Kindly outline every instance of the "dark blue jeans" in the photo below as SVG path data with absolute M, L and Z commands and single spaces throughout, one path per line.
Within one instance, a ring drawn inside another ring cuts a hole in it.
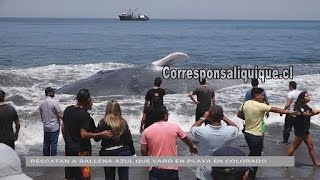
M 247 142 L 248 146 L 250 151 L 249 156 L 261 156 L 262 151 L 263 147 L 263 136 L 256 136 L 248 133 L 244 133 L 246 142 Z M 249 179 L 255 179 L 256 173 L 258 169 L 258 167 L 253 167 L 253 170 L 249 172 Z
M 56 156 L 57 154 L 57 147 L 59 134 L 59 130 L 58 130 L 54 132 L 44 132 L 44 136 L 43 151 L 43 155 L 46 156 Z
M 151 172 L 150 170 L 149 173 L 149 180 L 179 180 L 178 170 L 177 172 L 177 170 L 161 169 L 156 168 L 152 168 Z
M 129 178 L 129 167 L 108 167 L 104 167 L 105 176 L 105 180 L 115 180 L 115 176 L 116 168 L 118 169 L 118 172 L 119 180 L 128 180 Z M 102 148 L 99 153 L 100 156 L 129 156 L 131 155 L 130 151 L 129 146 L 125 146 L 123 147 L 118 149 L 112 150 L 103 150 L 106 148 Z
M 130 178 L 128 177 L 129 171 L 129 167 L 110 167 L 104 167 L 105 176 L 105 180 L 115 180 L 115 174 L 116 168 L 118 169 L 118 172 L 119 180 L 127 180 Z

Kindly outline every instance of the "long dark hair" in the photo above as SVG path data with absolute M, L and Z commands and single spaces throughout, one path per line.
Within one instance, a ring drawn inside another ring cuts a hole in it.
M 307 93 L 306 91 L 302 92 L 301 92 L 298 97 L 296 101 L 295 100 L 294 111 L 299 111 L 299 112 L 301 111 L 301 107 L 304 105 L 306 105 L 306 101 L 305 103 L 304 98 Z

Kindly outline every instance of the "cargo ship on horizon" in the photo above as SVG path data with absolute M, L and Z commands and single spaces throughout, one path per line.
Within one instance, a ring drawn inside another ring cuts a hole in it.
M 149 20 L 149 17 L 145 15 L 139 14 L 141 13 L 136 13 L 137 9 L 133 10 L 129 9 L 128 11 L 119 15 L 120 20 L 123 21 L 145 21 Z

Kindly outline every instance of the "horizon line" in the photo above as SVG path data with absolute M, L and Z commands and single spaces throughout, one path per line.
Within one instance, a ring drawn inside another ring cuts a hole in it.
M 219 18 L 215 19 L 207 18 L 202 19 L 198 18 L 174 18 L 170 19 L 162 18 L 150 18 L 149 21 L 152 20 L 207 20 L 226 21 L 320 21 L 320 19 L 246 19 L 242 18 L 236 19 L 227 19 Z M 26 17 L 16 16 L 0 16 L 0 19 L 9 18 L 14 18 L 19 19 L 17 18 L 26 19 L 119 19 L 117 18 L 99 17 L 40 17 L 30 16 Z

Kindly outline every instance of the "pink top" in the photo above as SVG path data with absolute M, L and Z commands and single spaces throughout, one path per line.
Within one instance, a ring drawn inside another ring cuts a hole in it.
M 177 137 L 181 138 L 179 139 L 183 139 L 188 136 L 187 135 L 178 125 L 166 122 L 167 121 L 161 121 L 153 124 L 144 130 L 140 143 L 148 146 L 148 155 L 151 156 L 177 156 Z M 165 169 L 169 169 L 178 170 L 178 166 L 167 166 L 165 167 L 159 167 L 157 168 Z M 150 171 L 152 167 L 149 167 Z

